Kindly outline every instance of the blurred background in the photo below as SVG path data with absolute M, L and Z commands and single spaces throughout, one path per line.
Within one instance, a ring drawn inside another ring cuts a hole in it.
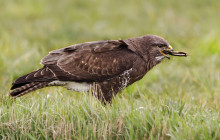
M 13 0 L 9 1 L 0 1 L 0 89 L 3 94 L 7 94 L 8 88 L 13 80 L 19 76 L 42 66 L 39 63 L 41 58 L 46 55 L 49 51 L 82 42 L 98 40 L 123 39 L 141 36 L 147 34 L 155 34 L 163 37 L 168 40 L 175 50 L 185 51 L 189 53 L 190 57 L 186 58 L 174 58 L 170 61 L 166 61 L 146 76 L 143 84 L 157 91 L 159 89 L 154 89 L 151 84 L 155 83 L 156 87 L 171 86 L 176 87 L 177 81 L 181 81 L 184 77 L 187 84 L 182 85 L 191 87 L 195 84 L 196 88 L 204 87 L 209 88 L 210 92 L 219 92 L 219 73 L 220 61 L 219 57 L 220 51 L 220 42 L 219 37 L 220 33 L 220 3 L 216 0 L 209 1 L 207 0 L 188 0 L 181 2 L 174 0 L 160 1 L 146 0 L 123 0 L 119 1 L 115 0 L 90 0 L 86 1 L 74 0 L 39 0 L 35 1 L 25 0 Z M 194 90 L 202 90 L 203 89 L 192 89 Z
M 219 127 L 220 95 L 220 2 L 217 0 L 186 0 L 182 1 L 170 0 L 85 0 L 0 0 L 0 116 L 2 111 L 5 115 L 4 119 L 0 117 L 3 121 L 11 123 L 11 120 L 17 120 L 12 117 L 17 115 L 19 119 L 12 126 L 18 122 L 26 125 L 25 121 L 31 119 L 27 116 L 22 115 L 28 112 L 23 106 L 29 106 L 33 112 L 30 113 L 33 117 L 27 125 L 32 135 L 32 120 L 40 122 L 39 127 L 39 133 L 44 132 L 40 129 L 59 135 L 59 132 L 53 130 L 54 120 L 58 119 L 56 113 L 53 114 L 54 110 L 58 112 L 65 118 L 69 112 L 73 112 L 72 117 L 75 115 L 72 109 L 76 106 L 79 106 L 79 112 L 85 110 L 80 108 L 85 106 L 89 108 L 87 96 L 69 91 L 59 88 L 47 88 L 28 95 L 17 100 L 15 104 L 7 96 L 12 82 L 18 77 L 41 67 L 40 63 L 40 59 L 46 55 L 52 50 L 87 41 L 124 39 L 132 37 L 136 37 L 148 34 L 153 34 L 161 36 L 168 40 L 175 50 L 188 52 L 189 56 L 188 58 L 173 57 L 169 60 L 165 60 L 148 73 L 143 79 L 122 91 L 116 98 L 116 102 L 113 103 L 113 107 L 106 110 L 102 107 L 97 108 L 95 107 L 87 112 L 97 111 L 90 120 L 84 113 L 85 122 L 89 121 L 92 124 L 94 116 L 97 116 L 97 121 L 101 124 L 98 129 L 103 130 L 102 122 L 107 122 L 107 126 L 113 126 L 105 116 L 113 114 L 112 124 L 115 122 L 114 118 L 120 122 L 123 131 L 114 127 L 112 135 L 120 133 L 129 134 L 138 127 L 143 137 L 146 132 L 156 136 L 164 134 L 170 138 L 186 138 L 190 135 L 192 139 L 220 138 L 219 131 Z M 144 117 L 142 112 L 137 113 L 138 119 L 131 115 L 129 117 L 129 110 L 140 107 L 144 107 L 147 111 Z M 56 119 L 48 119 L 50 128 L 45 126 L 43 111 L 52 113 Z M 0 125 L 1 130 L 10 134 L 13 129 L 7 125 Z M 70 122 L 77 123 L 81 121 L 77 118 L 70 118 Z M 150 124 L 141 126 L 140 122 L 149 122 L 151 119 Z M 62 128 L 58 120 L 57 131 Z M 14 108 L 9 114 L 7 108 Z M 93 132 L 94 125 L 88 125 L 92 127 L 90 132 Z M 59 116 L 60 123 L 64 122 Z M 104 110 L 99 117 L 100 110 Z M 85 135 L 89 131 L 85 128 Z M 70 132 L 66 127 L 63 130 Z M 45 107 L 46 102 L 50 107 Z M 84 133 L 75 133 L 80 134 L 84 137 Z M 119 110 L 118 114 L 114 106 Z M 82 126 L 86 124 L 82 120 Z M 66 125 L 70 124 L 67 119 Z M 38 109 L 38 105 L 43 107 Z M 176 117 L 171 117 L 173 113 Z M 61 130 L 60 135 L 64 134 Z
M 187 58 L 174 58 L 170 61 L 167 61 L 157 67 L 140 82 L 142 90 L 149 89 L 155 92 L 163 91 L 165 87 L 170 88 L 179 86 L 185 90 L 192 96 L 197 93 L 206 92 L 203 96 L 208 96 L 219 92 L 219 81 L 220 75 L 219 73 L 220 61 L 219 57 L 220 53 L 220 42 L 219 37 L 220 33 L 220 3 L 216 0 L 209 1 L 207 0 L 187 0 L 183 2 L 179 2 L 175 0 L 162 1 L 144 0 L 123 0 L 119 1 L 115 0 L 90 0 L 86 1 L 74 0 L 38 0 L 36 1 L 24 0 L 0 1 L 0 73 L 0 89 L 2 94 L 7 94 L 12 81 L 19 76 L 41 67 L 39 63 L 41 58 L 46 55 L 49 51 L 82 42 L 98 40 L 123 39 L 140 36 L 147 34 L 155 34 L 163 37 L 168 40 L 175 50 L 186 51 L 191 55 Z

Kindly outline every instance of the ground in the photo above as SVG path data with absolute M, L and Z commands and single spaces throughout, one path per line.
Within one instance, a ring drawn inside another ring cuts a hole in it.
M 26 0 L 13 0 L 9 1 L 0 1 L 0 100 L 0 139 L 76 139 L 220 139 L 220 96 L 220 39 L 220 19 L 220 2 L 216 0 L 187 0 L 183 2 L 174 0 L 158 1 L 151 0 L 147 1 L 143 0 L 90 0 L 86 1 L 56 0 L 38 0 L 34 1 Z M 170 61 L 166 60 L 148 73 L 143 79 L 122 91 L 115 99 L 112 105 L 103 106 L 99 101 L 86 93 L 71 92 L 61 87 L 57 88 L 53 87 L 39 90 L 21 98 L 13 99 L 8 96 L 9 91 L 12 81 L 22 75 L 41 67 L 40 59 L 52 50 L 78 43 L 97 40 L 120 39 L 140 36 L 147 34 L 154 34 L 159 35 L 167 39 L 175 50 L 186 51 L 191 55 L 187 58 L 172 57 Z

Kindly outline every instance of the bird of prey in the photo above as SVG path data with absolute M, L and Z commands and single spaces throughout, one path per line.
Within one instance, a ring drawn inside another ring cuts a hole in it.
M 169 55 L 178 56 L 187 56 L 187 54 L 183 52 L 175 52 L 166 40 L 161 37 L 154 35 L 146 35 L 144 36 L 122 40 L 114 40 L 100 41 L 88 42 L 74 45 L 64 48 L 52 51 L 41 60 L 42 68 L 25 75 L 15 80 L 12 84 L 10 95 L 14 97 L 18 97 L 38 89 L 50 86 L 63 86 L 68 89 L 80 92 L 85 92 L 92 91 L 93 95 L 97 97 L 101 101 L 105 103 L 107 102 L 111 102 L 112 98 L 121 90 L 144 77 L 144 75 L 156 65 L 160 63 L 165 58 L 170 58 Z

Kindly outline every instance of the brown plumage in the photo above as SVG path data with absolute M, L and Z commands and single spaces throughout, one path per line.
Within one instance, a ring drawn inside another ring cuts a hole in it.
M 13 82 L 10 95 L 16 97 L 21 96 L 35 90 L 48 86 L 63 86 L 76 91 L 88 91 L 92 89 L 94 95 L 102 101 L 110 102 L 117 93 L 126 87 L 139 80 L 151 69 L 162 61 L 165 57 L 169 58 L 168 55 L 172 55 L 172 49 L 167 41 L 160 37 L 153 35 L 145 35 L 145 36 L 123 40 L 97 41 L 78 44 L 68 47 L 52 51 L 47 56 L 42 59 L 41 63 L 44 67 L 19 78 Z

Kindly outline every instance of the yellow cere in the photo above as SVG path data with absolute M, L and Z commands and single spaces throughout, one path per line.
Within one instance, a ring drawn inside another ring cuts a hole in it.
M 169 47 L 169 49 L 173 49 L 171 45 L 169 45 L 168 49 Z

